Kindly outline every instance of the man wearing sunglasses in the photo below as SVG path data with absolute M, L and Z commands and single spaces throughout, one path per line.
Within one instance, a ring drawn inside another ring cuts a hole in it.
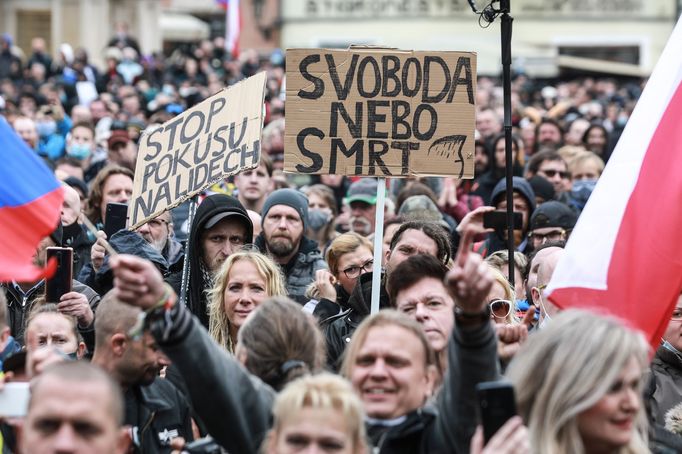
M 571 183 L 570 174 L 568 170 L 567 165 L 563 158 L 555 151 L 548 150 L 537 153 L 530 159 L 526 173 L 524 178 L 529 179 L 536 175 L 543 177 L 553 185 L 558 200 L 562 200 L 562 194 L 571 190 Z

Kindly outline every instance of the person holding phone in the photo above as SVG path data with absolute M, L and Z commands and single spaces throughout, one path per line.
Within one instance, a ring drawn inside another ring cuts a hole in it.
M 504 178 L 497 183 L 492 193 L 491 206 L 480 207 L 468 213 L 456 229 L 459 233 L 472 227 L 478 235 L 487 234 L 485 239 L 474 244 L 473 250 L 485 257 L 499 250 L 507 248 L 507 233 L 506 212 L 507 208 L 506 189 L 506 182 Z M 532 188 L 526 180 L 520 177 L 513 177 L 512 187 L 513 195 L 513 212 L 518 214 L 514 223 L 514 243 L 516 250 L 525 253 L 532 251 L 532 245 L 527 237 L 530 219 L 536 207 L 536 199 Z M 494 218 L 495 223 L 486 225 L 485 218 Z
M 94 312 L 100 300 L 99 296 L 93 289 L 77 280 L 72 280 L 70 287 L 71 291 L 61 294 L 58 301 L 48 301 L 59 305 L 60 311 L 76 317 L 78 321 L 78 329 L 85 341 L 88 351 L 92 351 L 94 347 Z M 0 283 L 0 287 L 4 288 L 8 303 L 9 322 L 12 335 L 20 344 L 24 345 L 24 333 L 28 317 L 37 300 L 46 291 L 46 281 L 42 279 L 34 282 L 10 282 Z M 47 262 L 47 248 L 61 245 L 63 236 L 61 221 L 52 233 L 41 240 L 34 256 L 33 263 L 38 267 L 44 267 Z M 71 263 L 63 262 L 63 266 L 71 266 Z

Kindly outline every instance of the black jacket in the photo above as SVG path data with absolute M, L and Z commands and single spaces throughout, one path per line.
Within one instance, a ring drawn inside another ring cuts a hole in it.
M 303 236 L 301 240 L 297 254 L 285 265 L 280 265 L 285 277 L 288 296 L 293 300 L 302 305 L 306 304 L 308 299 L 305 295 L 307 287 L 314 282 L 316 270 L 326 269 L 327 265 L 315 241 Z M 256 245 L 262 253 L 267 254 L 264 234 L 262 232 L 255 240 Z
M 63 226 L 63 238 L 62 245 L 65 247 L 69 247 L 73 248 L 73 276 L 78 276 L 80 271 L 85 265 L 90 263 L 90 256 L 92 244 L 89 239 L 87 234 L 83 226 L 77 223 L 72 224 L 67 226 Z
M 45 281 L 42 280 L 22 296 L 22 293 L 17 289 L 13 283 L 0 283 L 0 287 L 5 289 L 7 300 L 9 324 L 11 334 L 17 342 L 24 345 L 24 335 L 28 316 L 32 309 L 37 298 L 45 293 Z M 100 301 L 100 296 L 91 288 L 78 281 L 74 280 L 72 284 L 72 290 L 85 295 L 92 309 L 94 313 Z M 77 326 L 84 341 L 89 352 L 94 351 L 94 322 L 88 327 Z
M 679 404 L 682 399 L 682 355 L 660 346 L 657 350 L 651 364 L 647 384 L 646 395 L 650 411 L 650 423 L 656 423 L 661 426 L 665 426 L 665 414 L 672 408 Z
M 327 342 L 327 363 L 329 368 L 333 370 L 338 370 L 340 366 L 342 355 L 346 347 L 350 342 L 352 335 L 359 325 L 370 312 L 371 306 L 372 273 L 364 273 L 360 277 L 348 301 L 349 309 L 338 315 L 330 318 L 321 323 Z M 380 308 L 386 308 L 390 307 L 390 301 L 384 285 L 382 284 L 380 292 Z
M 180 391 L 168 380 L 157 378 L 151 385 L 130 387 L 125 394 L 125 424 L 132 426 L 133 444 L 133 451 L 137 453 L 171 453 L 169 444 L 171 439 L 181 435 L 189 443 L 193 438 L 189 406 Z
M 240 363 L 224 349 L 216 344 L 194 316 L 182 304 L 176 304 L 171 311 L 172 328 L 165 339 L 165 324 L 153 322 L 150 330 L 163 350 L 183 377 L 196 412 L 205 424 L 208 432 L 218 443 L 230 453 L 257 453 L 270 427 L 272 406 L 274 402 L 275 393 L 271 388 L 256 377 L 248 373 Z M 152 313 L 149 320 L 154 320 L 156 314 Z
M 167 274 L 168 268 L 168 264 L 165 258 L 149 243 L 136 232 L 127 230 L 121 230 L 113 235 L 109 242 L 112 248 L 119 253 L 135 255 L 153 262 L 163 274 Z M 81 271 L 79 279 L 99 293 L 103 295 L 113 288 L 113 274 L 109 262 L 109 257 L 107 254 L 100 269 L 95 272 L 90 262 Z

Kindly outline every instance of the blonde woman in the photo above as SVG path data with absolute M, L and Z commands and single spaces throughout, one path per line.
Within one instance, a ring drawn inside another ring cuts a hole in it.
M 645 410 L 642 401 L 642 375 L 648 364 L 648 345 L 642 335 L 624 326 L 619 320 L 582 310 L 567 310 L 551 320 L 546 329 L 541 330 L 519 351 L 510 365 L 507 374 L 515 386 L 519 412 L 530 430 L 531 446 L 534 453 L 551 454 L 571 453 L 575 454 L 604 453 L 631 454 L 648 453 Z
M 528 262 L 526 255 L 516 250 L 513 255 L 514 261 L 514 287 L 516 300 L 523 300 L 526 296 L 525 294 L 524 279 L 523 273 L 527 266 Z M 501 250 L 495 252 L 484 259 L 490 264 L 499 270 L 509 281 L 508 272 L 508 250 Z
M 339 376 L 325 373 L 301 378 L 288 385 L 277 397 L 273 410 L 274 424 L 264 444 L 263 453 L 268 454 L 283 454 L 304 452 L 332 452 L 340 454 L 364 454 L 368 453 L 365 439 L 364 414 L 362 404 L 349 383 Z
M 494 278 L 494 282 L 490 290 L 487 298 L 490 309 L 491 319 L 497 324 L 502 324 L 515 325 L 519 323 L 516 313 L 515 300 L 515 293 L 513 289 L 504 274 L 496 267 L 488 263 L 489 268 L 491 273 Z
M 286 296 L 286 284 L 283 276 L 278 266 L 268 257 L 258 252 L 251 250 L 244 250 L 232 254 L 226 259 L 216 276 L 214 285 L 209 296 L 210 301 L 209 310 L 209 333 L 216 342 L 233 354 L 237 341 L 237 336 L 239 329 L 244 323 L 251 312 L 270 296 Z

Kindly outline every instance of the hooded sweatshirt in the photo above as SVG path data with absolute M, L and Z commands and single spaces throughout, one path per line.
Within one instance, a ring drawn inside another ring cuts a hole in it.
M 528 219 L 532 216 L 536 206 L 535 195 L 528 181 L 523 178 L 514 176 L 512 184 L 513 192 L 522 196 L 528 204 L 529 208 Z M 500 238 L 496 232 L 491 232 L 484 242 L 478 243 L 474 246 L 474 250 L 485 257 L 499 250 L 507 249 L 506 240 Z M 491 200 L 491 205 L 496 206 L 506 195 L 506 179 L 502 178 L 496 185 L 492 193 Z M 527 229 L 522 232 L 523 241 L 516 249 L 522 252 L 529 253 L 532 247 L 526 239 Z

